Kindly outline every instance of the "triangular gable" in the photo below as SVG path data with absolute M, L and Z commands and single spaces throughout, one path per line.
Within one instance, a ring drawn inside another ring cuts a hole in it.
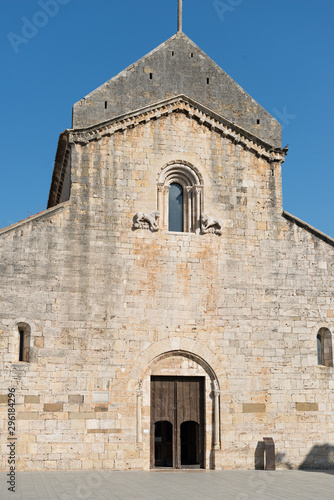
M 180 94 L 186 95 L 217 113 L 263 140 L 277 147 L 281 147 L 281 128 L 279 123 L 252 98 L 229 76 L 183 33 L 179 32 L 161 45 L 75 104 L 73 110 L 73 128 L 80 128 L 95 125 L 115 117 Z

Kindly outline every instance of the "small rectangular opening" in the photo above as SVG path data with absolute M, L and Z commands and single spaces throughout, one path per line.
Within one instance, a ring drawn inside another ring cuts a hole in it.
M 105 108 L 106 110 L 108 106 L 108 102 L 106 101 L 105 101 Z
M 19 348 L 19 361 L 24 361 L 24 332 L 25 331 L 21 330 L 19 332 L 20 339 Z
M 172 51 L 172 56 L 174 56 L 174 51 Z
M 210 83 L 210 79 L 208 77 L 207 79 L 207 84 L 209 84 Z
M 260 124 L 260 119 L 257 119 L 257 124 Z
M 150 73 L 150 78 L 152 81 L 153 77 L 153 73 Z
M 191 58 L 193 58 L 194 54 L 192 52 L 191 54 Z

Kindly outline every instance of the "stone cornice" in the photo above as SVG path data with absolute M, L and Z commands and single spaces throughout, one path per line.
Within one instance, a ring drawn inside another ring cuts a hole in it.
M 330 237 L 324 233 L 318 230 L 309 224 L 294 216 L 287 212 L 283 211 L 282 216 L 289 221 L 304 229 L 318 238 L 325 242 L 334 247 L 334 239 Z
M 51 217 L 64 210 L 64 209 L 71 202 L 67 201 L 56 206 L 43 211 L 31 216 L 26 219 L 22 220 L 7 227 L 0 229 L 0 237 L 27 224 L 35 221 L 41 219 L 45 219 Z
M 97 125 L 81 129 L 73 129 L 66 131 L 69 135 L 69 143 L 73 143 L 86 144 L 125 130 L 176 112 L 183 113 L 196 120 L 201 124 L 221 134 L 233 142 L 252 152 L 259 157 L 263 157 L 270 162 L 284 162 L 287 153 L 287 149 L 275 148 L 229 120 L 184 95 L 180 95 L 169 99 L 165 100 L 126 114 L 117 117 Z

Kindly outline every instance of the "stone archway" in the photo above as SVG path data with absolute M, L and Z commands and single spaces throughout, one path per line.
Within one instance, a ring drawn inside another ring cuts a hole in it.
M 199 436 L 199 446 L 203 446 L 203 455 L 200 466 L 209 469 L 214 468 L 214 460 L 215 450 L 220 450 L 220 412 L 219 391 L 221 378 L 224 374 L 222 370 L 222 363 L 207 347 L 192 339 L 170 338 L 153 344 L 138 357 L 131 371 L 131 377 L 137 381 L 137 445 L 142 448 L 145 470 L 153 464 L 155 424 L 152 420 L 151 403 L 151 380 L 166 377 L 178 379 L 178 383 L 185 382 L 189 385 L 191 377 L 194 382 L 202 380 L 203 392 L 203 420 L 197 423 L 203 427 L 198 427 Z M 196 424 L 187 424 L 182 427 L 184 436 L 185 429 L 195 433 Z M 181 465 L 181 448 L 180 457 L 174 456 L 173 466 Z M 176 432 L 181 432 L 181 425 L 185 422 L 177 420 L 178 424 Z M 155 414 L 154 419 L 160 418 L 164 421 L 169 421 L 166 415 L 162 418 Z M 187 416 L 185 421 L 197 421 Z M 174 445 L 179 442 L 174 438 Z M 182 410 L 182 415 L 188 413 Z M 181 433 L 178 438 L 181 440 Z
M 130 372 L 130 377 L 139 383 L 143 377 L 145 372 L 151 364 L 151 363 L 170 352 L 170 353 L 181 352 L 188 353 L 195 358 L 200 365 L 210 373 L 212 378 L 216 380 L 218 385 L 216 389 L 219 389 L 220 383 L 219 381 L 226 377 L 226 373 L 223 368 L 223 364 L 219 358 L 205 345 L 193 339 L 178 337 L 169 337 L 154 343 L 153 343 L 138 356 Z

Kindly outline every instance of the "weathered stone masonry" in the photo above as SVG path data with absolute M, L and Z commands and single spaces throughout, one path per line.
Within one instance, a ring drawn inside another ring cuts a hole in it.
M 181 32 L 74 106 L 74 128 L 61 134 L 47 211 L 0 231 L 1 270 L 0 331 L 1 366 L 0 393 L 2 470 L 7 468 L 7 387 L 16 387 L 18 470 L 50 470 L 150 468 L 152 455 L 150 376 L 204 377 L 204 468 L 254 468 L 258 448 L 263 436 L 273 436 L 280 467 L 331 467 L 334 442 L 334 371 L 328 350 L 322 365 L 317 360 L 317 334 L 324 331 L 330 340 L 333 330 L 334 241 L 282 210 L 281 167 L 287 151 L 280 147 L 280 126 Z M 191 232 L 168 232 L 168 193 L 161 180 L 169 166 L 190 179 L 187 189 L 187 215 L 198 214 Z M 160 211 L 159 230 L 133 227 L 135 213 L 151 214 Z M 19 361 L 20 329 L 29 326 L 29 362 Z M 222 233 L 201 231 L 200 217 L 203 213 L 222 222 Z

